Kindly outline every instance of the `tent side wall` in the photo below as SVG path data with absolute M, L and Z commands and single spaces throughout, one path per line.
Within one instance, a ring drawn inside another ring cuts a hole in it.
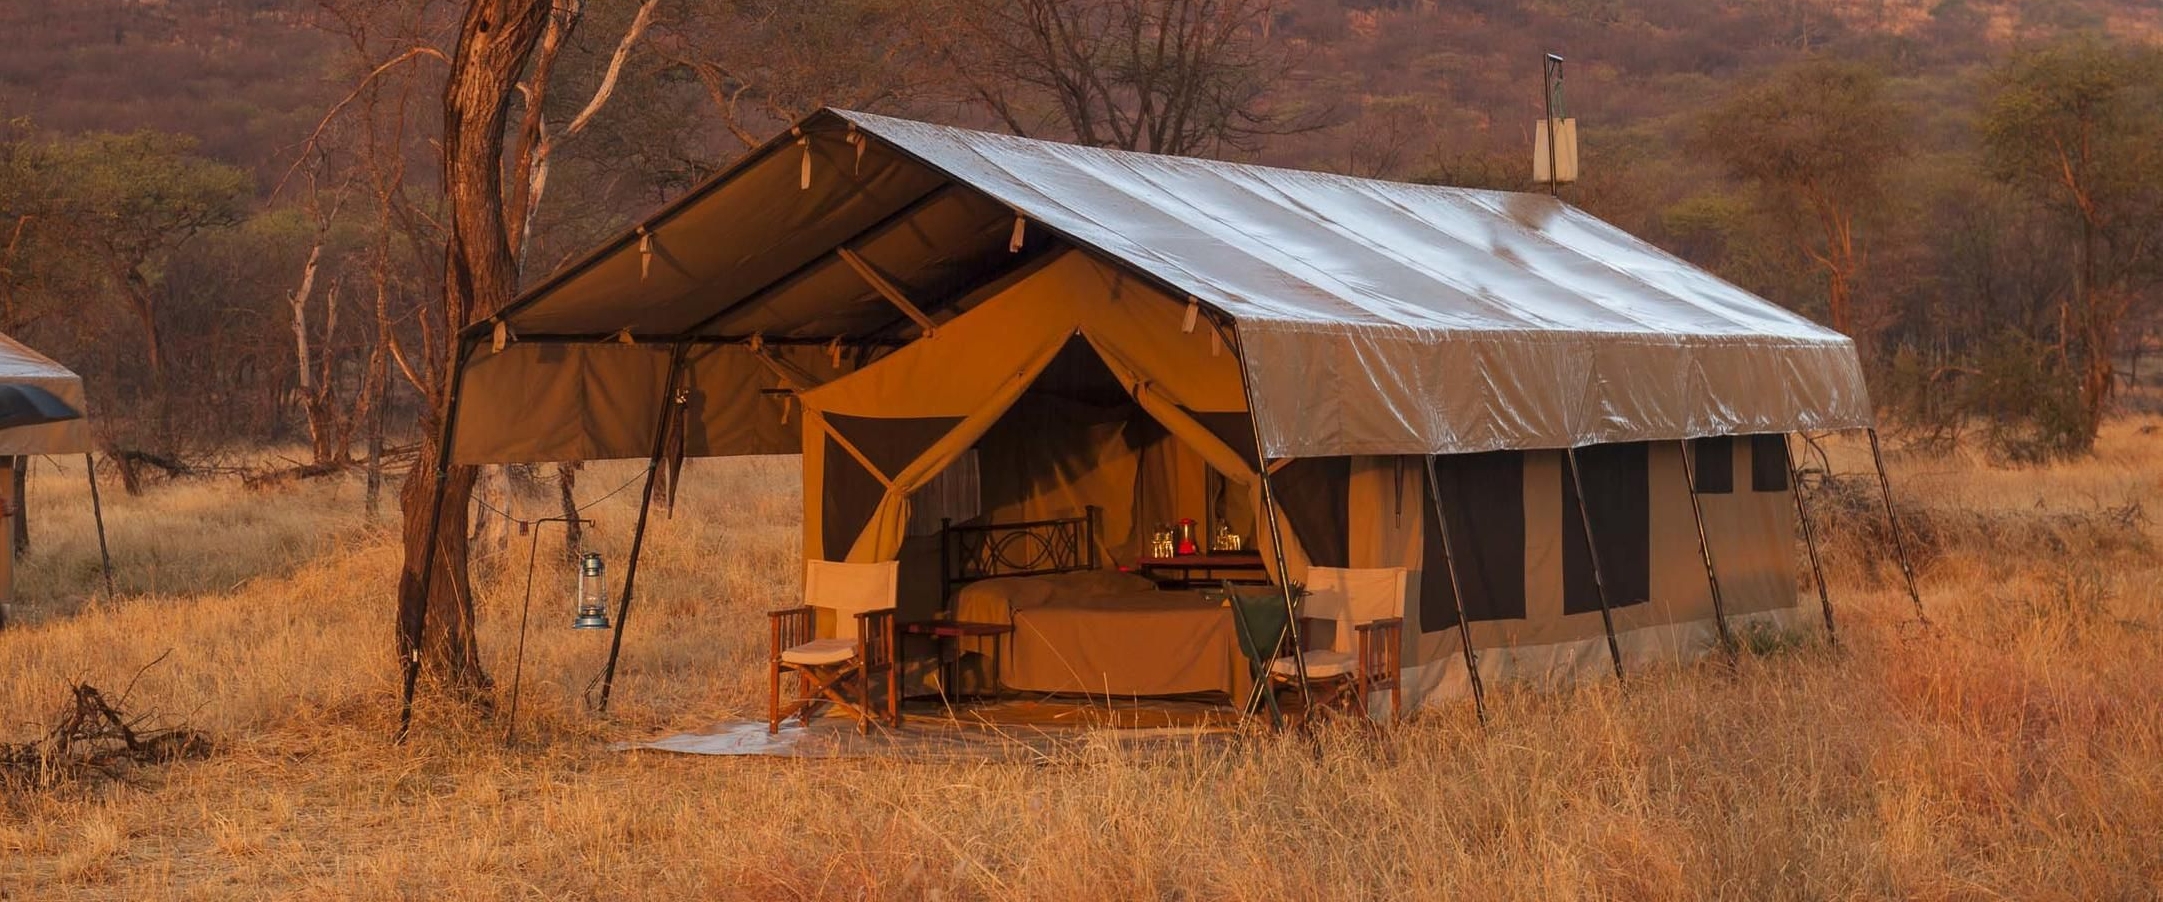
M 1560 683 L 1603 676 L 1611 667 L 1575 508 L 1571 508 L 1563 453 L 1558 451 L 1495 452 L 1477 477 L 1489 490 L 1500 484 L 1517 504 L 1498 506 L 1496 490 L 1469 496 L 1445 487 L 1456 550 L 1483 678 L 1491 683 L 1514 680 Z M 1717 647 L 1717 626 L 1680 456 L 1681 442 L 1639 443 L 1639 491 L 1604 491 L 1587 483 L 1624 662 L 1630 669 L 1695 658 Z M 1411 570 L 1406 607 L 1405 683 L 1409 701 L 1436 705 L 1469 693 L 1422 459 L 1371 455 L 1351 459 L 1346 495 L 1348 564 L 1357 567 L 1405 567 Z M 1773 480 L 1757 458 L 1777 454 L 1777 435 L 1770 442 L 1738 437 L 1699 444 L 1700 486 L 1707 489 L 1707 474 L 1732 473 L 1729 489 L 1700 494 L 1730 628 L 1743 633 L 1757 623 L 1784 629 L 1798 618 L 1793 508 L 1786 479 Z M 1613 501 L 1617 497 L 1642 499 L 1635 511 Z M 1582 461 L 1609 447 L 1597 446 L 1579 451 Z M 1586 479 L 1608 478 L 1586 463 Z M 1723 453 L 1731 466 L 1722 469 L 1714 456 Z

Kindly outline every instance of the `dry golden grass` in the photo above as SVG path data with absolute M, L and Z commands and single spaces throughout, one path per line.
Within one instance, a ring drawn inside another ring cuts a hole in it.
M 2114 425 L 2096 458 L 2049 469 L 1994 470 L 1971 460 L 1894 459 L 1896 480 L 1934 526 L 1921 578 L 1934 627 L 1921 629 L 1861 522 L 1840 522 L 1829 550 L 1843 646 L 1810 639 L 1746 657 L 1735 671 L 1710 662 L 1558 694 L 1499 692 L 1492 726 L 1482 731 L 1460 706 L 1376 738 L 1347 732 L 1139 758 L 1105 745 L 1048 767 L 710 759 L 605 752 L 602 744 L 760 711 L 763 611 L 789 602 L 796 556 L 793 460 L 697 462 L 678 516 L 655 523 L 612 716 L 592 718 L 579 701 L 605 653 L 605 638 L 566 631 L 566 568 L 543 569 L 528 652 L 521 746 L 503 750 L 500 725 L 426 703 L 410 747 L 388 746 L 396 690 L 388 611 L 396 553 L 385 525 L 364 522 L 357 484 L 311 485 L 260 495 L 225 486 L 171 486 L 112 505 L 125 600 L 78 606 L 97 582 L 78 472 L 37 471 L 38 548 L 24 564 L 21 628 L 0 635 L 0 739 L 26 739 L 72 677 L 115 687 L 166 649 L 171 657 L 143 676 L 133 703 L 182 716 L 224 741 L 220 755 L 119 784 L 0 802 L 0 898 L 743 898 L 1144 899 L 1167 898 L 2156 898 L 2163 883 L 2162 560 L 2152 548 L 2163 454 L 2144 420 Z M 508 683 L 523 572 L 522 542 L 485 577 L 484 642 L 498 679 Z M 628 491 L 599 506 L 598 545 L 620 562 L 635 498 Z M 634 474 L 605 466 L 583 480 L 590 496 Z M 1833 446 L 1843 468 L 1860 473 L 1866 449 Z

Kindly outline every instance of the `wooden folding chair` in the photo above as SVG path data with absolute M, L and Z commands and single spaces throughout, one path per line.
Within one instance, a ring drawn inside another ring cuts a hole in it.
M 1300 717 L 1335 707 L 1368 718 L 1371 694 L 1386 689 L 1390 694 L 1390 715 L 1392 722 L 1401 715 L 1402 618 L 1408 573 L 1403 567 L 1362 569 L 1309 567 L 1301 613 L 1302 622 L 1312 621 L 1333 626 L 1329 648 L 1306 650 L 1299 660 L 1286 654 L 1270 663 L 1271 682 L 1280 686 L 1296 684 L 1303 660 L 1312 708 Z M 1312 623 L 1301 635 L 1312 636 L 1316 631 Z
M 898 563 L 858 564 L 807 561 L 804 589 L 805 605 L 769 614 L 772 635 L 769 732 L 777 732 L 783 718 L 796 713 L 807 724 L 819 705 L 831 703 L 858 716 L 860 730 L 868 732 L 874 717 L 873 677 L 884 676 L 884 719 L 893 726 L 900 726 L 900 670 L 895 619 Z M 798 692 L 785 710 L 781 688 L 784 671 L 797 673 Z M 820 610 L 831 611 L 831 636 L 817 637 Z

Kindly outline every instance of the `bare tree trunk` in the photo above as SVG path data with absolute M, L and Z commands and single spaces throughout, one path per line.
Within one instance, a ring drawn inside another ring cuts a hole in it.
M 448 352 L 436 374 L 436 397 L 430 399 L 437 419 L 446 416 L 459 358 L 455 330 L 490 315 L 514 296 L 518 277 L 503 218 L 502 153 L 509 98 L 548 19 L 551 0 L 474 0 L 466 8 L 445 86 L 442 143 L 448 227 L 442 318 Z M 467 577 L 467 513 L 475 471 L 470 467 L 453 467 L 446 474 L 437 549 L 426 548 L 437 481 L 432 463 L 438 456 L 431 428 L 401 494 L 405 566 L 401 575 L 398 611 L 400 656 L 419 650 L 421 665 L 466 699 L 480 699 L 490 681 L 482 668 L 473 631 L 474 609 Z M 423 561 L 433 559 L 440 568 L 424 596 L 419 581 Z
M 561 514 L 566 520 L 564 544 L 565 559 L 575 561 L 581 553 L 583 546 L 583 529 L 574 495 L 577 475 L 581 467 L 578 461 L 559 463 L 557 479 Z

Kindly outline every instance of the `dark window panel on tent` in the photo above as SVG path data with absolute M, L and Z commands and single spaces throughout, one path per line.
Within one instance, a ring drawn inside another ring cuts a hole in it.
M 1789 476 L 1786 454 L 1786 439 L 1784 434 L 1760 434 L 1750 436 L 1752 492 L 1783 492 L 1789 490 Z
M 842 561 L 875 512 L 885 493 L 885 485 L 833 438 L 829 435 L 825 440 L 824 454 L 821 534 L 823 546 L 823 560 Z
M 962 417 L 881 418 L 827 413 L 824 418 L 828 427 L 845 439 L 888 479 L 892 479 L 960 424 Z
M 1278 469 L 1270 478 L 1276 499 L 1312 566 L 1349 567 L 1349 481 L 1351 460 L 1347 457 L 1296 459 Z
M 1728 494 L 1734 492 L 1734 466 L 1733 437 L 1722 435 L 1689 440 L 1691 461 L 1694 470 L 1695 488 L 1699 494 Z
M 1251 414 L 1246 411 L 1224 412 L 1203 412 L 1181 407 L 1181 409 L 1221 441 L 1244 461 L 1252 461 L 1257 459 L 1256 439 Z
M 1518 619 L 1526 617 L 1525 580 L 1527 527 L 1524 508 L 1523 453 L 1515 450 L 1436 456 L 1436 487 L 1449 527 L 1449 545 L 1456 553 L 1455 570 L 1464 594 L 1462 609 L 1473 622 Z M 1457 625 L 1457 607 L 1438 519 L 1428 515 L 1424 520 L 1420 581 L 1421 631 L 1436 632 Z
M 1597 444 L 1577 449 L 1576 458 L 1583 471 L 1580 480 L 1571 480 L 1568 457 L 1564 457 L 1562 526 L 1564 542 L 1564 614 L 1575 614 L 1600 611 L 1600 586 L 1603 581 L 1609 606 L 1617 608 L 1646 602 L 1650 594 L 1650 539 L 1649 442 Z M 1583 482 L 1594 540 L 1598 543 L 1599 582 L 1595 581 L 1593 559 L 1579 511 L 1576 483 Z

